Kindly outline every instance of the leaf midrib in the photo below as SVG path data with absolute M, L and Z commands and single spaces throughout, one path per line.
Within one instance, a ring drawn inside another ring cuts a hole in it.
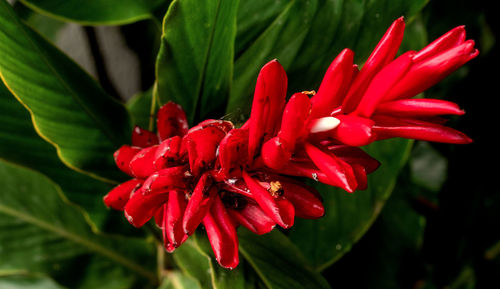
M 105 247 L 66 230 L 60 228 L 24 213 L 10 208 L 0 203 L 0 212 L 15 218 L 17 218 L 33 225 L 56 234 L 77 244 L 87 248 L 91 251 L 98 253 L 122 265 L 156 283 L 156 275 L 133 261 Z

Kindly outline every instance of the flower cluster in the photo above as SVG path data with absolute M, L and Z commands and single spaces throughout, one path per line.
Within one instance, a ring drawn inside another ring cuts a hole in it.
M 472 40 L 466 41 L 464 27 L 455 28 L 418 52 L 410 51 L 395 58 L 403 37 L 404 22 L 401 17 L 393 23 L 361 69 L 353 63 L 353 52 L 347 48 L 341 52 L 329 67 L 317 93 L 313 91 L 296 93 L 286 102 L 287 77 L 283 68 L 275 59 L 262 68 L 257 80 L 250 118 L 242 127 L 236 129 L 231 122 L 222 120 L 206 120 L 191 128 L 181 107 L 171 102 L 162 106 L 158 112 L 157 134 L 136 126 L 132 135 L 132 145 L 123 145 L 114 155 L 117 166 L 133 178 L 115 188 L 103 198 L 107 206 L 123 211 L 131 224 L 138 228 L 153 218 L 162 231 L 166 250 L 171 252 L 185 241 L 202 223 L 204 227 L 219 265 L 233 269 L 239 263 L 236 227 L 242 225 L 257 234 L 265 234 L 278 225 L 285 229 L 293 226 L 295 217 L 315 219 L 323 216 L 324 210 L 321 198 L 317 191 L 289 176 L 305 177 L 352 192 L 365 189 L 367 185 L 367 175 L 377 169 L 380 163 L 359 148 L 374 141 L 395 137 L 452 143 L 470 143 L 470 139 L 462 133 L 444 126 L 445 119 L 440 115 L 460 115 L 464 113 L 456 104 L 442 100 L 413 98 L 479 54 Z

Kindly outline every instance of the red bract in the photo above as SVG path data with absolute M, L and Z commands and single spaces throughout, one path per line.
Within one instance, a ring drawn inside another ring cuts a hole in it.
M 409 51 L 394 59 L 402 40 L 404 28 L 403 18 L 399 18 L 391 26 L 361 69 L 353 63 L 354 53 L 348 49 L 343 50 L 330 65 L 317 93 L 304 91 L 293 94 L 286 103 L 287 75 L 277 60 L 272 60 L 261 69 L 257 81 L 250 118 L 241 128 L 235 128 L 231 122 L 211 119 L 203 121 L 189 129 L 185 113 L 179 105 L 169 102 L 159 109 L 157 122 L 158 134 L 136 127 L 132 135 L 132 146 L 123 145 L 114 155 L 118 168 L 134 178 L 115 188 L 104 197 L 105 204 L 117 210 L 123 210 L 129 222 L 138 228 L 154 217 L 156 224 L 162 229 L 165 249 L 171 253 L 186 240 L 200 225 L 204 226 L 216 258 L 220 265 L 227 268 L 235 268 L 239 263 L 237 229 L 240 225 L 257 234 L 269 233 L 276 225 L 286 229 L 294 225 L 295 217 L 311 219 L 320 218 L 325 212 L 320 195 L 316 190 L 287 176 L 305 177 L 352 192 L 367 189 L 368 177 L 381 164 L 358 147 L 381 139 L 400 137 L 452 143 L 466 143 L 471 141 L 466 135 L 445 126 L 441 115 L 460 115 L 464 113 L 456 104 L 443 100 L 411 98 L 431 86 L 478 54 L 473 41 L 466 41 L 464 27 L 457 27 L 418 52 Z

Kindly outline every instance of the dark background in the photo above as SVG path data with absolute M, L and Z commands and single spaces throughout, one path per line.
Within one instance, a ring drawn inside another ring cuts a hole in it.
M 451 120 L 450 125 L 466 133 L 474 139 L 474 143 L 467 145 L 430 144 L 433 148 L 448 160 L 446 172 L 447 177 L 440 189 L 434 192 L 416 184 L 412 179 L 412 161 L 422 156 L 420 152 L 414 151 L 412 158 L 399 179 L 396 190 L 376 223 L 353 249 L 323 274 L 338 288 L 500 288 L 500 259 L 498 247 L 500 240 L 500 191 L 498 187 L 498 154 L 497 150 L 499 81 L 498 16 L 494 1 L 439 0 L 430 2 L 423 11 L 423 20 L 428 31 L 428 39 L 432 40 L 451 28 L 460 25 L 466 25 L 468 39 L 475 39 L 481 54 L 456 73 L 426 93 L 426 97 L 450 99 L 466 110 L 465 116 Z M 388 210 L 399 209 L 417 213 L 414 217 L 424 221 L 422 233 L 417 242 L 409 239 L 412 223 L 397 223 L 399 217 Z M 497 243 L 497 250 L 492 249 Z

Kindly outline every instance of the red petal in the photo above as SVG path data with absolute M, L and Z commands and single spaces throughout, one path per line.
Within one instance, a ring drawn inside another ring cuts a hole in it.
M 317 94 L 311 98 L 312 109 L 311 112 L 311 117 L 315 118 L 327 116 L 337 107 L 342 104 L 343 99 L 352 79 L 353 73 L 353 61 L 354 53 L 349 49 L 344 49 L 334 60 L 330 65 L 324 77 Z
M 164 214 L 164 208 L 166 204 L 164 206 L 159 208 L 154 215 L 155 222 L 156 224 L 159 228 L 163 228 Z
M 120 170 L 131 176 L 133 176 L 133 175 L 130 169 L 130 162 L 136 154 L 140 151 L 141 151 L 141 148 L 137 147 L 133 147 L 126 145 L 122 145 L 114 154 L 114 159 L 116 164 Z
M 287 144 L 283 143 L 280 137 L 275 137 L 263 144 L 261 155 L 262 153 L 262 159 L 266 166 L 273 169 L 279 169 L 283 167 L 290 160 L 291 156 L 291 150 Z
M 281 181 L 284 191 L 284 195 L 286 199 L 290 201 L 293 205 L 295 209 L 295 213 L 297 217 L 309 219 L 314 219 L 322 217 L 324 214 L 324 208 L 321 200 L 318 196 L 318 192 L 314 188 L 304 185 L 306 184 L 301 185 L 294 183 L 285 181 Z
M 133 130 L 132 137 L 132 145 L 144 148 L 150 147 L 150 146 L 158 144 L 159 142 L 157 135 L 150 131 L 142 128 L 139 126 L 135 126 Z
M 307 119 L 311 111 L 311 104 L 310 100 L 308 96 L 302 93 L 295 93 L 290 99 L 287 104 L 284 111 L 281 124 L 281 127 L 278 135 L 282 141 L 288 144 L 290 150 L 293 151 L 295 147 L 295 143 L 302 137 L 304 137 L 308 133 L 306 129 L 307 125 Z
M 187 132 L 189 127 L 185 112 L 184 111 L 181 106 L 172 102 L 168 102 L 159 109 L 157 116 L 157 124 L 158 134 L 161 140 L 165 140 L 174 136 L 184 136 Z
M 201 122 L 197 125 L 191 128 L 188 132 L 188 134 L 195 131 L 209 127 L 214 127 L 218 128 L 227 134 L 232 128 L 233 130 L 234 126 L 230 121 L 221 120 L 217 119 L 208 119 Z
M 340 124 L 332 132 L 332 137 L 344 144 L 352 146 L 363 146 L 368 144 L 373 141 L 372 128 L 374 122 L 370 119 L 353 115 L 337 115 L 336 118 L 340 120 Z
M 141 187 L 143 181 L 138 179 L 132 179 L 128 181 L 117 186 L 110 191 L 103 199 L 106 206 L 110 207 L 117 210 L 122 210 L 130 198 L 130 197 L 135 191 Z
M 366 190 L 368 186 L 367 174 L 365 168 L 362 166 L 357 164 L 353 164 L 352 166 L 354 173 L 356 177 L 356 180 L 358 184 L 357 190 Z
M 127 203 L 124 209 L 126 218 L 133 226 L 137 227 L 141 227 L 148 221 L 152 218 L 157 211 L 168 199 L 168 191 L 164 191 L 147 194 L 143 194 L 142 188 L 133 194 L 129 201 Z
M 265 189 L 246 172 L 243 172 L 243 177 L 255 200 L 268 216 L 272 218 L 277 224 L 284 228 L 288 228 L 293 226 L 295 212 L 292 204 L 287 200 L 281 197 L 273 197 L 270 192 Z
M 412 65 L 412 58 L 415 52 L 411 51 L 400 56 L 386 66 L 375 76 L 361 99 L 359 104 L 354 112 L 358 116 L 369 118 L 375 110 L 377 106 L 391 89 L 404 77 Z
M 376 113 L 385 114 L 393 116 L 410 117 L 425 117 L 441 115 L 463 115 L 464 111 L 459 108 L 457 104 L 448 101 L 436 99 L 402 99 L 399 100 L 382 103 L 377 107 Z
M 253 101 L 251 115 L 249 121 L 249 161 L 252 162 L 256 154 L 260 151 L 260 147 L 263 142 L 275 135 L 279 127 L 282 114 L 285 103 L 287 84 L 287 78 L 284 70 L 277 60 L 273 60 L 266 64 L 261 70 L 258 77 Z
M 311 144 L 307 143 L 306 142 L 305 149 L 307 153 L 313 162 L 321 171 L 327 175 L 331 182 L 337 186 L 342 188 L 348 192 L 352 193 L 356 189 L 357 185 L 355 176 L 351 166 L 330 153 L 324 152 L 318 148 Z
M 160 191 L 178 189 L 186 189 L 188 184 L 187 180 L 185 179 L 191 176 L 187 170 L 187 168 L 183 166 L 174 167 L 166 168 L 154 173 L 146 179 L 142 187 L 145 195 L 153 192 Z
M 217 193 L 217 188 L 212 185 L 212 181 L 208 174 L 204 173 L 198 182 L 189 200 L 184 214 L 183 223 L 183 229 L 186 234 L 190 235 L 194 232 L 205 216 L 209 210 L 213 200 Z
M 229 269 L 233 269 L 239 264 L 238 247 L 238 240 L 236 232 L 235 225 L 232 221 L 222 202 L 219 197 L 215 197 L 214 204 L 203 220 L 211 246 L 213 250 L 217 261 L 221 266 Z
M 375 171 L 380 165 L 380 164 L 377 160 L 373 158 L 361 149 L 360 148 L 343 145 L 331 145 L 333 146 L 328 146 L 328 150 L 336 156 L 342 160 L 352 165 L 357 164 L 355 165 L 360 165 L 366 169 L 367 173 L 371 173 Z
M 378 138 L 382 139 L 395 137 L 438 142 L 460 144 L 467 144 L 472 142 L 472 139 L 460 132 L 451 128 L 447 127 L 441 125 L 413 119 L 399 119 L 379 116 L 374 119 L 376 123 L 372 130 L 377 134 Z
M 445 51 L 461 44 L 464 42 L 466 37 L 465 26 L 459 26 L 446 33 L 418 52 L 414 57 L 414 61 L 423 61 L 428 58 L 436 55 Z
M 188 150 L 190 168 L 194 175 L 198 175 L 203 170 L 212 167 L 216 157 L 216 152 L 220 142 L 225 137 L 225 132 L 216 127 L 210 126 L 205 128 L 191 132 L 184 137 L 187 139 L 187 152 Z
M 349 113 L 355 110 L 367 88 L 374 77 L 380 70 L 393 60 L 399 48 L 403 38 L 405 25 L 403 17 L 397 19 L 386 32 L 371 54 L 354 80 L 342 105 L 345 113 Z
M 172 246 L 176 248 L 182 244 L 187 238 L 182 226 L 184 213 L 187 203 L 185 193 L 181 191 L 171 191 L 169 195 L 168 205 L 164 219 L 164 225 L 163 227 L 164 233 Z
M 153 163 L 155 158 L 155 154 L 158 146 L 156 145 L 143 149 L 134 156 L 130 162 L 130 170 L 133 176 L 144 179 L 154 173 L 156 169 Z
M 223 173 L 226 179 L 232 178 L 236 178 L 241 177 L 241 170 L 247 165 L 248 149 L 248 130 L 240 129 L 232 129 L 221 141 L 219 147 L 219 160 L 221 167 Z
M 460 45 L 434 56 L 418 62 L 413 65 L 406 75 L 395 84 L 384 98 L 385 101 L 396 99 L 410 98 L 424 91 L 443 79 L 470 60 L 474 58 L 479 54 L 478 50 L 474 48 L 474 41 L 470 40 Z
M 154 157 L 154 164 L 156 171 L 174 165 L 179 161 L 181 157 L 180 153 L 182 140 L 180 136 L 175 136 L 165 140 L 159 145 Z
M 257 205 L 252 203 L 248 203 L 242 210 L 227 210 L 230 214 L 237 222 L 256 234 L 260 235 L 265 234 L 271 231 L 275 227 L 276 223 Z

